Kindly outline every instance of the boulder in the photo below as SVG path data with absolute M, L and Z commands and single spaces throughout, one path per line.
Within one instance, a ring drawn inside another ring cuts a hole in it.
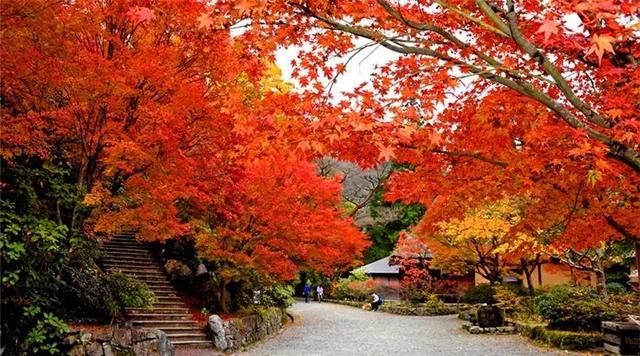
M 184 263 L 178 260 L 174 259 L 170 259 L 165 263 L 164 267 L 167 273 L 173 277 L 181 279 L 186 279 L 190 278 L 193 274 L 190 268 Z
M 210 332 L 211 332 L 214 345 L 218 350 L 224 351 L 228 346 L 225 334 L 225 330 L 223 320 L 217 315 L 211 315 L 208 320 L 208 324 Z
M 504 310 L 499 307 L 495 305 L 483 305 L 478 308 L 477 315 L 477 323 L 479 327 L 484 328 L 488 328 L 495 327 L 504 326 L 504 322 L 505 318 Z

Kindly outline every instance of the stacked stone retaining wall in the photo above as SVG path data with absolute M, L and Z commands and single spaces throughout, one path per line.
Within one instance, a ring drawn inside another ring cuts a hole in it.
M 265 308 L 259 310 L 254 314 L 223 321 L 218 315 L 213 315 L 209 317 L 209 330 L 215 346 L 218 350 L 225 351 L 233 351 L 256 342 L 268 336 L 279 332 L 287 321 L 287 316 L 284 309 L 276 308 Z

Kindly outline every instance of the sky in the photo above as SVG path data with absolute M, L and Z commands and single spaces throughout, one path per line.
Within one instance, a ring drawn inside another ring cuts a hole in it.
M 342 97 L 342 93 L 350 92 L 364 82 L 369 81 L 376 67 L 392 61 L 398 58 L 400 55 L 380 46 L 375 46 L 364 50 L 354 56 L 347 66 L 344 74 L 338 77 L 336 83 L 332 86 L 333 101 L 339 101 Z M 292 46 L 287 48 L 281 49 L 276 52 L 276 63 L 282 71 L 284 80 L 292 82 L 296 87 L 300 87 L 299 83 L 292 77 L 293 69 L 290 61 L 296 57 L 301 48 Z M 356 47 L 364 45 L 371 41 L 363 38 L 355 41 Z M 335 63 L 342 63 L 346 62 L 350 55 L 336 59 Z

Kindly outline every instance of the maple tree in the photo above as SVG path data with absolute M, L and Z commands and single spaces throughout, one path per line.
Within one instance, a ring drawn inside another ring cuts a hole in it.
M 218 276 L 221 291 L 225 291 L 225 285 L 231 282 L 246 282 L 264 286 L 275 282 L 292 281 L 301 270 L 313 270 L 332 277 L 338 275 L 353 265 L 355 259 L 368 245 L 350 219 L 341 219 L 343 212 L 338 209 L 341 199 L 341 187 L 338 180 L 328 181 L 318 176 L 314 165 L 296 158 L 276 154 L 252 162 L 247 169 L 246 175 L 239 183 L 241 199 L 244 207 L 235 217 L 221 224 L 216 219 L 195 222 L 197 246 L 202 255 L 223 264 Z
M 461 219 L 456 218 L 438 223 L 439 231 L 431 236 L 427 237 L 427 244 L 433 250 L 436 263 L 452 268 L 459 268 L 466 269 L 468 264 L 472 265 L 476 272 L 491 283 L 501 283 L 505 275 L 509 274 L 514 267 L 522 267 L 527 277 L 530 288 L 531 286 L 531 270 L 536 267 L 541 253 L 544 251 L 544 247 L 532 237 L 522 233 L 510 234 L 511 230 L 521 218 L 518 201 L 514 199 L 506 199 L 469 212 Z
M 569 242 L 575 250 L 583 250 L 607 240 L 628 239 L 637 241 L 640 231 L 637 217 L 640 210 L 639 109 L 639 76 L 638 2 L 563 1 L 547 3 L 534 0 L 489 2 L 447 1 L 442 0 L 393 3 L 383 0 L 357 1 L 253 1 L 239 5 L 228 2 L 221 8 L 250 22 L 245 39 L 264 38 L 266 48 L 289 46 L 298 47 L 294 76 L 305 89 L 306 100 L 314 102 L 319 127 L 333 128 L 337 135 L 350 129 L 354 139 L 329 146 L 345 158 L 360 162 L 393 158 L 414 168 L 393 174 L 387 199 L 422 203 L 429 211 L 421 223 L 426 229 L 436 230 L 438 222 L 509 196 L 527 198 L 521 219 L 511 232 L 536 236 L 539 231 L 554 232 L 546 237 L 559 245 Z M 332 105 L 325 104 L 332 83 L 346 73 L 345 67 L 355 55 L 381 47 L 399 55 L 376 69 L 371 79 Z
M 267 57 L 231 34 L 226 19 L 213 16 L 214 6 L 196 1 L 91 1 L 62 2 L 39 0 L 3 2 L 2 63 L 2 154 L 3 164 L 16 166 L 25 158 L 46 164 L 59 159 L 68 163 L 74 184 L 72 205 L 58 205 L 58 221 L 69 227 L 70 234 L 111 234 L 124 227 L 139 229 L 138 238 L 150 241 L 162 241 L 181 236 L 198 235 L 198 244 L 204 257 L 233 262 L 222 275 L 258 272 L 263 284 L 290 280 L 300 268 L 315 268 L 327 274 L 350 267 L 366 248 L 365 238 L 339 210 L 339 184 L 318 177 L 310 162 L 321 156 L 320 148 L 326 132 L 316 132 L 305 110 L 306 103 L 285 83 Z M 231 237 L 245 249 L 224 245 Z M 3 184 L 13 184 L 3 176 Z M 288 168 L 279 172 L 280 163 Z

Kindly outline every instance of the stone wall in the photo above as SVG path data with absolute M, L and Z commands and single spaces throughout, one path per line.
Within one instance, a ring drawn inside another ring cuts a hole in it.
M 287 318 L 285 311 L 279 308 L 264 308 L 258 310 L 255 314 L 223 321 L 218 315 L 213 315 L 209 317 L 209 330 L 215 346 L 218 350 L 225 351 L 232 351 L 237 350 L 244 346 L 254 343 L 268 336 L 279 332 L 286 322 Z
M 75 356 L 175 356 L 175 348 L 169 340 L 164 332 L 160 330 L 144 330 L 128 327 L 115 327 L 111 333 L 95 336 L 89 333 L 79 331 L 66 336 L 64 340 L 64 344 L 71 349 L 68 355 Z

